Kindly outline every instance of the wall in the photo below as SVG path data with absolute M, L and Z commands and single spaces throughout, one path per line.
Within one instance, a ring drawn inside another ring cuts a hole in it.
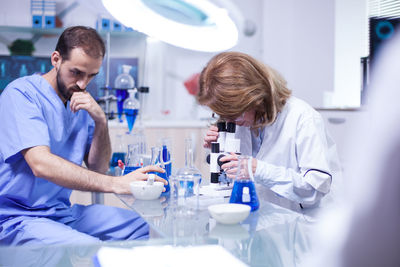
M 333 91 L 334 53 L 334 2 L 329 0 L 306 0 L 302 1 L 290 0 L 284 0 L 278 1 L 268 0 L 264 2 L 263 37 L 264 48 L 263 53 L 264 62 L 278 70 L 286 79 L 289 87 L 295 95 L 307 101 L 313 106 L 317 107 L 322 106 L 323 99 L 321 91 Z
M 306 0 L 302 1 L 290 0 L 275 1 L 271 0 L 265 0 L 263 8 L 263 22 L 264 27 L 263 34 L 263 61 L 275 68 L 287 79 L 289 87 L 293 90 L 294 95 L 305 100 L 315 107 L 358 107 L 360 103 L 360 57 L 366 56 L 366 0 Z

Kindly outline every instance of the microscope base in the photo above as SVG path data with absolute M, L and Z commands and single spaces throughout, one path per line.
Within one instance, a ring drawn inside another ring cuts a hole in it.
M 218 197 L 230 197 L 232 190 L 233 186 L 229 185 L 223 185 L 215 184 L 217 185 L 211 184 L 209 185 L 200 187 L 199 191 L 200 195 Z

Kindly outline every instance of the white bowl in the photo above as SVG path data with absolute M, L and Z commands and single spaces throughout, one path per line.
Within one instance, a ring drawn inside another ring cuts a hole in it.
M 239 223 L 246 219 L 250 213 L 251 207 L 247 205 L 242 204 L 238 204 L 231 203 L 227 204 L 220 204 L 212 205 L 208 207 L 208 210 L 211 216 L 218 222 L 224 224 L 234 224 Z
M 161 182 L 156 181 L 152 184 L 151 185 L 146 182 L 148 181 L 135 181 L 130 183 L 131 191 L 133 195 L 136 199 L 143 200 L 153 200 L 159 198 L 163 190 L 164 186 L 165 185 Z

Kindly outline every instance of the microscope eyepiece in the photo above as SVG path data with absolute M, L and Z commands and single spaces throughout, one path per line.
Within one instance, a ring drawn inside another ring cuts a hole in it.
M 227 132 L 230 133 L 235 133 L 236 129 L 236 124 L 233 122 L 228 122 L 227 125 Z
M 224 121 L 219 121 L 221 122 L 217 122 L 218 131 L 221 132 L 226 132 L 226 122 Z

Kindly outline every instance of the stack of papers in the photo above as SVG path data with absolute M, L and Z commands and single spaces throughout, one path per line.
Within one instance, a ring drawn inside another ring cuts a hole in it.
M 96 267 L 113 267 L 136 266 L 163 267 L 171 266 L 178 267 L 183 266 L 204 267 L 219 266 L 241 267 L 248 266 L 236 258 L 221 246 L 215 245 L 206 245 L 202 246 L 190 246 L 186 247 L 166 246 L 151 246 L 135 247 L 131 249 L 108 247 L 101 247 L 94 259 L 94 263 Z

